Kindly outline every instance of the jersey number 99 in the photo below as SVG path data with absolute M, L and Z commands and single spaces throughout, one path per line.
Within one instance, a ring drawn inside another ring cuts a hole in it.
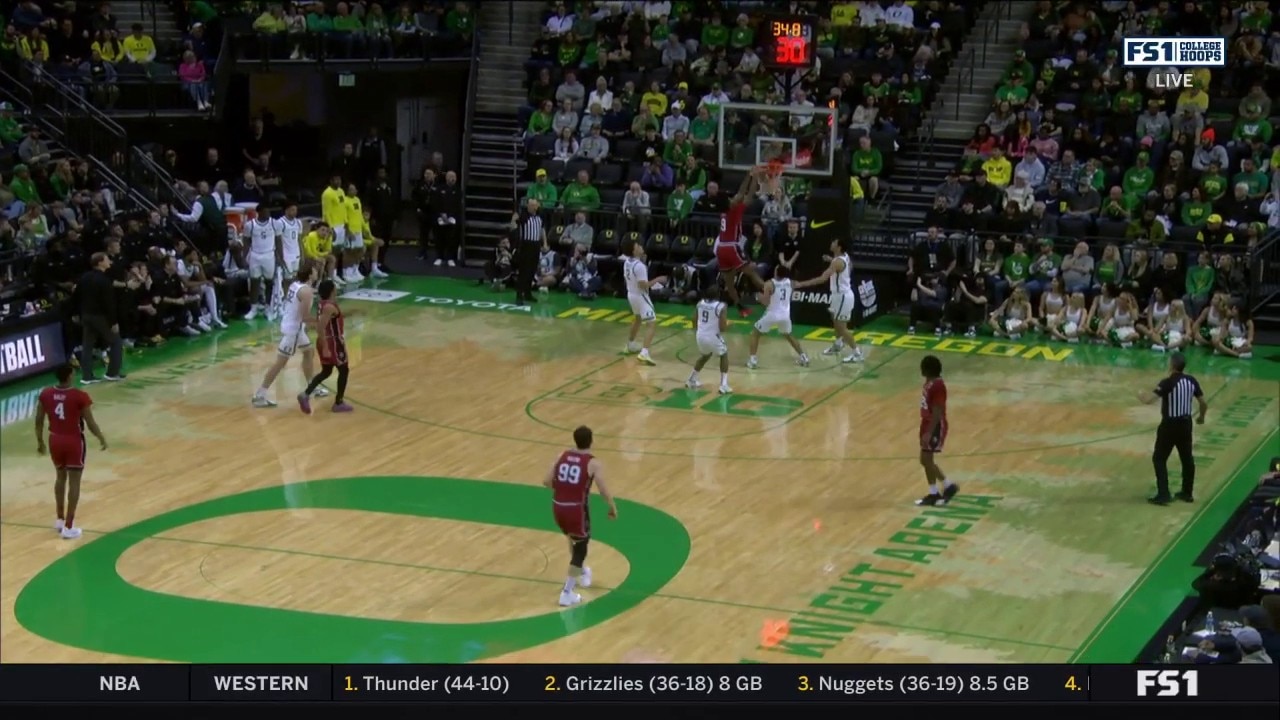
M 559 465 L 557 472 L 557 482 L 573 485 L 579 484 L 581 480 L 581 466 L 569 463 L 563 463 Z

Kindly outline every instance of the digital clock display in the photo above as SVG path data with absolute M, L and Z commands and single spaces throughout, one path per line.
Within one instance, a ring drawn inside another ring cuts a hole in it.
M 767 66 L 776 69 L 811 69 L 814 64 L 814 31 L 815 23 L 811 17 L 787 17 L 768 19 L 763 27 L 765 43 L 763 60 Z

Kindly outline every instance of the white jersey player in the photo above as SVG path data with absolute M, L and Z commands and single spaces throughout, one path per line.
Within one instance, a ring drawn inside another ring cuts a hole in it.
M 863 362 L 864 356 L 847 327 L 856 309 L 857 302 L 852 283 L 852 267 L 847 251 L 847 239 L 837 238 L 832 241 L 830 248 L 832 255 L 828 268 L 817 278 L 795 283 L 794 288 L 799 289 L 819 285 L 826 282 L 830 283 L 830 301 L 829 311 L 832 317 L 833 329 L 837 337 L 834 343 L 825 351 L 823 355 L 834 355 L 840 353 L 847 344 L 851 348 L 851 352 L 843 358 L 842 362 L 847 363 Z
M 651 357 L 649 349 L 656 331 L 656 312 L 649 292 L 651 286 L 663 283 L 665 278 L 660 277 L 649 280 L 645 253 L 642 243 L 632 240 L 624 243 L 623 251 L 624 257 L 623 273 L 629 304 L 634 317 L 631 324 L 626 353 L 638 353 L 637 360 L 644 365 L 657 365 Z M 642 325 L 645 330 L 643 344 L 636 342 Z
M 253 396 L 252 403 L 254 407 L 262 408 L 275 407 L 277 403 L 267 398 L 267 392 L 279 374 L 298 351 L 302 352 L 302 371 L 307 383 L 315 375 L 314 360 L 314 348 L 307 332 L 307 325 L 313 323 L 312 306 L 314 295 L 313 284 L 316 278 L 316 268 L 309 264 L 298 272 L 285 294 L 280 322 L 281 337 L 275 362 L 265 375 L 262 383 Z M 327 395 L 327 391 L 321 392 L 314 393 L 319 396 Z
M 298 209 L 296 203 L 289 202 L 282 217 L 275 220 L 276 232 L 280 239 L 281 257 L 284 265 L 283 272 L 288 277 L 296 276 L 301 259 L 301 239 L 303 235 L 303 223 L 297 216 Z
M 754 324 L 750 342 L 750 355 L 747 366 L 750 370 L 758 367 L 757 353 L 761 337 L 776 327 L 798 355 L 797 362 L 801 367 L 807 367 L 810 361 L 807 355 L 792 334 L 791 303 L 794 290 L 790 275 L 790 269 L 785 265 L 779 265 L 775 271 L 773 278 L 765 283 L 761 295 L 761 302 L 766 305 L 765 315 Z
M 263 212 L 247 222 L 242 230 L 247 249 L 247 261 L 249 274 L 251 306 L 249 313 L 245 317 L 246 321 L 254 319 L 258 313 L 266 309 L 265 292 L 266 284 L 274 281 L 280 250 L 278 229 L 276 222 Z
M 721 376 L 719 394 L 728 394 L 733 391 L 728 384 L 728 348 L 722 336 L 728 325 L 726 304 L 720 300 L 720 294 L 717 286 L 713 285 L 704 294 L 695 309 L 696 342 L 700 355 L 685 385 L 693 390 L 702 386 L 699 377 L 700 372 L 713 355 L 719 357 Z

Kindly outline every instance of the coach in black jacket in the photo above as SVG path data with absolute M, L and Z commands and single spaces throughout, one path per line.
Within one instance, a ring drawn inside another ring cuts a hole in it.
M 112 279 L 107 273 L 112 262 L 106 253 L 98 252 L 91 257 L 91 269 L 80 278 L 75 290 L 75 305 L 82 331 L 80 363 L 83 383 L 88 384 L 100 381 L 93 374 L 94 349 L 101 340 L 109 346 L 108 364 L 105 379 L 113 382 L 124 378 L 121 370 L 123 345 L 119 331 L 116 293 Z

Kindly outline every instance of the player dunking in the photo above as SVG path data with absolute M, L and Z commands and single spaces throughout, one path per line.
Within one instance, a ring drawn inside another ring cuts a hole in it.
M 38 453 L 43 456 L 46 451 L 44 432 L 45 418 L 49 417 L 49 432 L 48 451 L 56 471 L 55 489 L 56 515 L 55 530 L 59 531 L 62 538 L 74 539 L 81 537 L 81 530 L 74 522 L 80 494 L 80 484 L 87 452 L 84 431 L 86 427 L 99 440 L 101 449 L 105 452 L 109 446 L 92 413 L 92 400 L 87 393 L 73 386 L 72 379 L 75 370 L 68 364 L 55 370 L 56 385 L 45 389 L 40 393 L 35 420 Z
M 733 391 L 728 384 L 728 373 L 729 363 L 727 347 L 722 336 L 728 326 L 726 307 L 720 300 L 718 288 L 712 286 L 707 288 L 695 311 L 696 323 L 696 342 L 700 355 L 686 384 L 691 390 L 700 387 L 699 373 L 714 354 L 718 356 L 721 375 L 719 394 L 728 394 Z
M 267 392 L 279 374 L 298 350 L 302 350 L 302 371 L 308 384 L 314 375 L 314 349 L 306 332 L 313 296 L 312 285 L 316 276 L 316 265 L 307 262 L 301 268 L 285 294 L 280 326 L 281 338 L 276 359 L 265 375 L 261 385 L 255 392 L 252 401 L 253 407 L 264 408 L 274 407 L 278 404 L 267 398 Z M 328 394 L 323 388 L 316 388 L 315 396 L 324 396 Z
M 719 233 L 714 247 L 716 260 L 724 287 L 729 300 L 738 310 L 741 317 L 748 317 L 750 312 L 742 303 L 735 284 L 739 274 L 745 274 L 755 285 L 757 289 L 762 289 L 764 284 L 755 267 L 747 258 L 744 251 L 745 237 L 742 230 L 744 216 L 748 202 L 758 185 L 757 171 L 752 171 L 743 181 L 737 193 L 731 200 L 729 210 L 721 214 Z
M 656 313 L 650 294 L 650 287 L 666 280 L 663 276 L 649 280 L 645 253 L 642 243 L 630 240 L 623 245 L 624 260 L 623 271 L 628 299 L 633 316 L 626 349 L 626 353 L 638 353 L 637 360 L 644 365 L 657 365 L 651 357 L 649 349 L 653 341 L 656 330 Z M 637 344 L 636 340 L 643 326 L 644 338 L 642 344 Z
M 320 372 L 311 379 L 305 390 L 296 397 L 303 414 L 312 414 L 310 397 L 336 369 L 338 376 L 336 393 L 332 412 L 351 412 L 354 408 L 344 401 L 349 371 L 344 329 L 344 316 L 336 300 L 336 284 L 331 280 L 324 280 L 319 283 L 318 290 L 320 301 L 316 344 L 322 367 Z
M 575 449 L 563 451 L 550 469 L 543 484 L 553 490 L 553 515 L 556 523 L 568 540 L 570 551 L 570 562 L 567 577 L 559 599 L 559 605 L 568 607 L 579 603 L 582 598 L 575 590 L 575 586 L 590 587 L 592 582 L 591 569 L 585 565 L 590 535 L 589 497 L 593 483 L 609 506 L 608 518 L 617 519 L 617 510 L 615 501 L 603 482 L 600 463 L 590 453 L 594 435 L 588 426 L 580 426 L 573 433 Z
M 797 364 L 805 368 L 811 363 L 807 355 L 792 334 L 791 307 L 791 299 L 793 292 L 790 276 L 790 268 L 785 265 L 779 265 L 775 270 L 773 278 L 765 283 L 760 298 L 767 308 L 763 317 L 754 325 L 750 341 L 750 354 L 747 366 L 751 370 L 758 367 L 757 353 L 761 337 L 776 327 L 798 355 Z
M 928 494 L 916 501 L 917 505 L 930 506 L 947 503 L 958 493 L 959 487 L 948 479 L 936 463 L 936 455 L 943 451 L 948 430 L 946 413 L 947 393 L 945 382 L 941 377 L 942 367 L 940 360 L 936 356 L 928 355 L 921 360 L 921 373 L 924 378 L 920 409 L 920 463 L 924 470 L 929 488 Z
M 847 251 L 847 241 L 841 238 L 837 238 L 832 241 L 830 248 L 832 255 L 828 268 L 817 278 L 794 283 L 796 289 L 819 285 L 824 282 L 830 281 L 830 301 L 829 312 L 832 317 L 833 329 L 837 337 L 833 345 L 824 351 L 823 355 L 834 355 L 840 353 L 847 343 L 851 350 L 850 354 L 843 358 L 842 362 L 847 363 L 863 362 L 864 357 L 848 328 L 848 324 L 856 308 L 856 299 L 852 285 L 852 267 Z

